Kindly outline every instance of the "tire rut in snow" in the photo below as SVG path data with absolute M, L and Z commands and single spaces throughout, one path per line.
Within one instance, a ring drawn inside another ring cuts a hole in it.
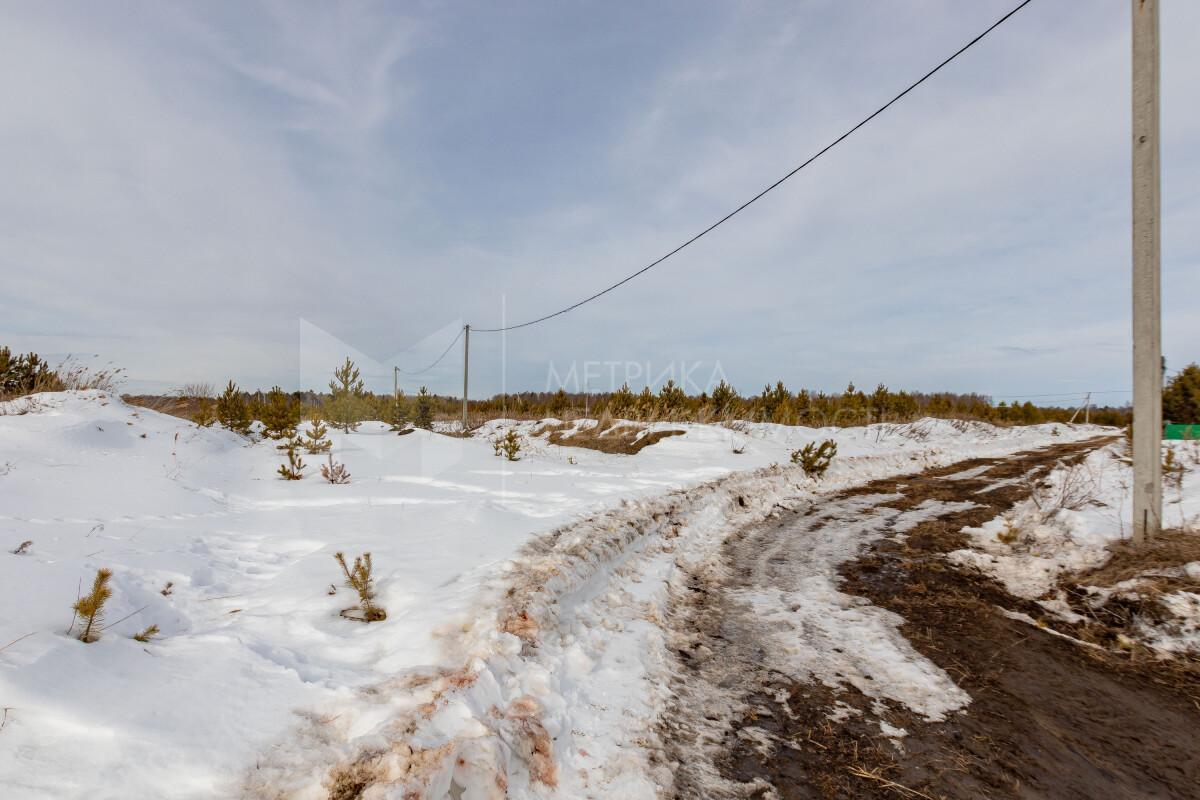
M 732 536 L 718 557 L 695 570 L 676 591 L 669 623 L 677 662 L 674 705 L 662 719 L 663 759 L 675 769 L 673 796 L 681 798 L 938 797 L 1192 797 L 1199 778 L 1197 727 L 1200 715 L 1181 692 L 1159 680 L 1153 664 L 1132 664 L 1046 634 L 998 613 L 996 606 L 1034 614 L 1036 605 L 1013 597 L 988 578 L 952 569 L 941 555 L 966 544 L 961 528 L 988 520 L 1028 495 L 1020 476 L 1080 457 L 1099 443 L 1091 441 L 1024 453 L 1005 459 L 981 459 L 906 477 L 884 480 L 825 499 L 807 511 L 782 515 Z

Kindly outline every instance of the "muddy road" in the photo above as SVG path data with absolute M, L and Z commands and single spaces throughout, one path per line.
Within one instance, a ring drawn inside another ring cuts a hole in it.
M 1046 617 L 1037 604 L 1012 596 L 990 578 L 949 565 L 943 554 L 968 545 L 961 528 L 990 520 L 1030 494 L 1028 477 L 1081 457 L 1104 442 L 1094 441 L 1050 447 L 1004 458 L 969 461 L 925 473 L 875 482 L 778 515 L 729 538 L 718 555 L 691 572 L 673 600 L 668 624 L 675 667 L 674 703 L 661 723 L 662 759 L 675 775 L 670 795 L 679 798 L 1200 798 L 1200 690 L 1191 674 L 1081 644 L 1006 615 L 1006 611 Z

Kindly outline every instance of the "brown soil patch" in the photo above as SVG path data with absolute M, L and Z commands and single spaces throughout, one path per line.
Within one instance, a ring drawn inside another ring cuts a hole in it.
M 764 790 L 747 796 L 767 798 L 1186 798 L 1200 795 L 1200 681 L 1172 664 L 1081 644 L 1002 615 L 1000 608 L 1045 618 L 1039 605 L 1011 596 L 1000 585 L 981 574 L 955 569 L 942 554 L 968 545 L 962 529 L 992 519 L 1028 494 L 1028 483 L 1021 481 L 980 494 L 975 492 L 1001 479 L 1049 469 L 1058 461 L 1082 458 L 1097 442 L 1052 447 L 1002 460 L 976 460 L 913 476 L 879 481 L 846 494 L 903 494 L 886 504 L 908 509 L 928 499 L 975 502 L 980 505 L 918 525 L 905 536 L 879 540 L 842 569 L 844 591 L 859 595 L 906 618 L 901 631 L 916 650 L 946 671 L 973 699 L 967 709 L 941 723 L 929 723 L 902 708 L 883 711 L 882 720 L 908 730 L 898 746 L 881 733 L 873 704 L 852 688 L 838 693 L 836 699 L 860 712 L 839 723 L 827 717 L 834 698 L 825 687 L 804 683 L 765 685 L 761 694 L 747 699 L 752 712 L 734 723 L 721 773 L 743 784 L 759 778 Z M 1112 570 L 1133 569 L 1153 559 L 1186 559 L 1192 545 L 1172 538 L 1162 543 L 1160 555 L 1129 556 L 1115 562 Z M 768 754 L 739 734 L 749 727 L 766 730 L 784 744 Z M 946 478 L 976 466 L 990 468 L 977 478 Z
M 682 435 L 685 431 L 668 429 L 646 432 L 646 426 L 628 423 L 621 423 L 608 427 L 594 426 L 575 431 L 570 423 L 563 423 L 557 426 L 549 426 L 550 433 L 547 440 L 552 445 L 580 447 L 613 454 L 635 455 L 642 450 L 668 437 Z M 536 436 L 548 428 L 534 432 Z
M 1112 586 L 1122 581 L 1134 578 L 1146 572 L 1168 569 L 1194 561 L 1200 561 L 1200 535 L 1178 531 L 1166 531 L 1142 546 L 1136 547 L 1125 541 L 1110 546 L 1109 550 L 1113 555 L 1109 562 L 1099 568 L 1073 576 L 1070 581 L 1076 584 L 1100 586 Z

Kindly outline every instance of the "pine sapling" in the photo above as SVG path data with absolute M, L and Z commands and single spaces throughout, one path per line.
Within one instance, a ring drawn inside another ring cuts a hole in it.
M 205 397 L 200 399 L 196 410 L 191 417 L 193 423 L 200 427 L 211 427 L 217 420 L 216 409 L 213 401 L 209 398 Z
M 334 557 L 340 565 L 346 579 L 346 584 L 358 594 L 359 606 L 343 610 L 342 615 L 352 619 L 358 619 L 365 622 L 381 621 L 386 619 L 386 611 L 376 604 L 372 573 L 372 561 L 370 552 L 355 557 L 353 567 L 349 567 L 343 552 L 337 552 Z M 360 616 L 352 616 L 347 612 L 358 612 Z
M 399 390 L 395 396 L 388 404 L 385 411 L 385 420 L 388 424 L 390 430 L 400 433 L 406 431 L 410 421 L 409 414 L 408 401 L 403 390 Z
M 416 399 L 416 415 L 414 421 L 416 427 L 428 430 L 432 430 L 433 418 L 433 408 L 432 397 L 425 386 L 421 386 Z
M 322 476 L 331 484 L 346 484 L 350 482 L 350 475 L 344 463 L 336 462 L 332 459 L 332 453 L 328 457 L 328 463 L 321 465 L 320 470 Z
M 76 617 L 80 620 L 83 627 L 78 637 L 82 642 L 88 643 L 96 641 L 99 637 L 99 624 L 103 616 L 103 609 L 105 602 L 111 597 L 111 589 L 108 584 L 113 573 L 110 569 L 102 568 L 97 571 L 90 593 L 77 600 L 73 607 Z M 73 630 L 75 622 L 73 618 L 72 625 Z
M 329 383 L 330 396 L 326 404 L 324 416 L 332 425 L 347 433 L 357 429 L 366 411 L 367 395 L 359 370 L 348 356 L 343 365 L 335 369 L 334 380 Z
M 287 446 L 281 446 L 285 451 L 289 463 L 280 466 L 278 471 L 284 480 L 299 480 L 303 478 L 303 471 L 306 466 L 298 454 L 298 449 L 300 444 L 298 439 L 294 438 L 288 441 Z
M 837 451 L 836 441 L 826 439 L 818 446 L 811 442 L 807 444 L 801 450 L 791 451 L 791 463 L 800 465 L 806 476 L 818 479 L 822 478 L 829 467 Z
M 274 386 L 267 394 L 261 409 L 261 419 L 264 427 L 263 432 L 266 437 L 274 439 L 284 439 L 293 437 L 301 418 L 301 410 L 300 403 L 277 386 Z
M 252 421 L 249 408 L 241 392 L 235 383 L 231 380 L 222 394 L 218 397 L 215 412 L 216 420 L 224 427 L 236 433 L 243 435 L 249 435 Z
M 321 420 L 314 420 L 305 432 L 305 437 L 301 443 L 308 454 L 313 455 L 329 452 L 333 443 L 327 438 L 327 428 Z
M 509 461 L 516 461 L 520 459 L 521 446 L 521 442 L 514 429 L 510 428 L 506 433 L 504 437 L 499 438 L 493 442 L 495 455 L 502 455 Z
M 133 639 L 139 642 L 146 643 L 150 641 L 159 634 L 160 630 L 156 624 L 152 624 L 140 632 L 133 635 Z

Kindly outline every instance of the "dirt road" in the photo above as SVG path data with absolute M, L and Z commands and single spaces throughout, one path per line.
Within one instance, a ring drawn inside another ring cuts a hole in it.
M 675 798 L 854 798 L 1200 798 L 1200 690 L 1170 669 L 1087 647 L 1003 614 L 1003 610 L 1045 617 L 1040 606 L 1012 596 L 988 578 L 951 567 L 942 554 L 968 545 L 961 529 L 991 519 L 1028 495 L 1027 482 L 1011 480 L 1079 457 L 1098 445 L 1096 441 L 1051 447 L 1006 458 L 971 461 L 913 476 L 884 480 L 786 512 L 730 538 L 717 558 L 690 573 L 687 589 L 674 598 L 669 622 L 676 665 L 673 694 L 678 700 L 662 722 L 663 760 L 673 769 Z

